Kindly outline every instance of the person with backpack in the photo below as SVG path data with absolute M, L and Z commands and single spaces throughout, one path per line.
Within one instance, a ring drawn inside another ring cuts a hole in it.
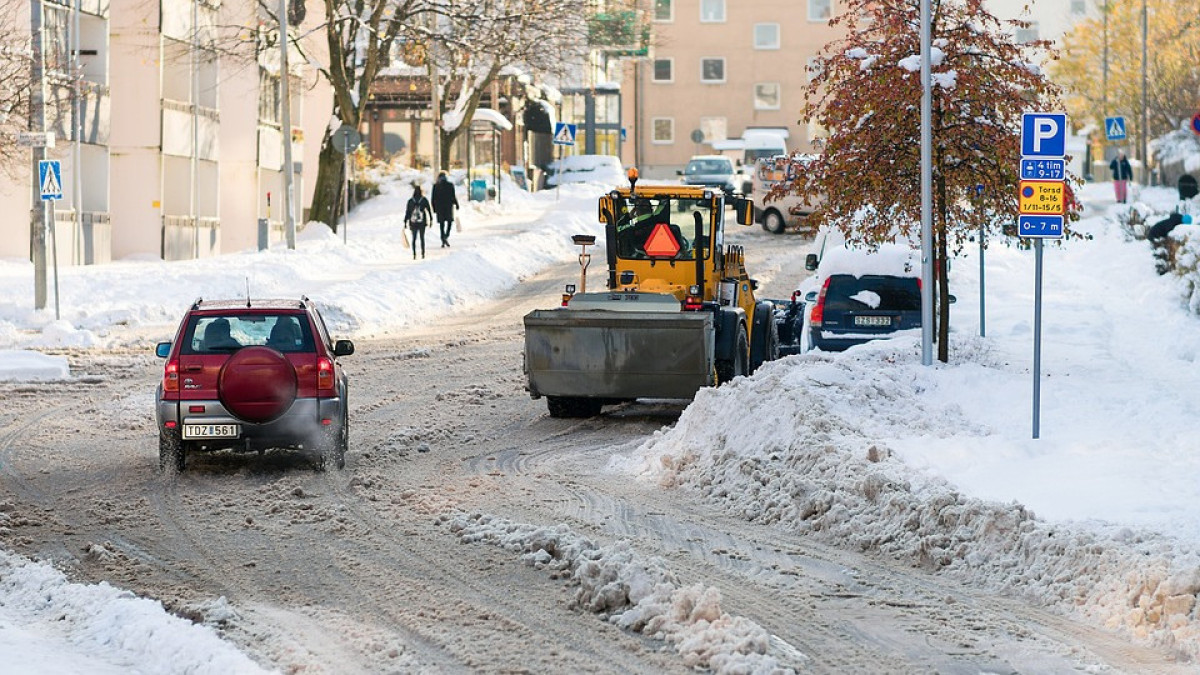
M 414 192 L 412 197 L 408 200 L 404 220 L 408 227 L 412 230 L 413 238 L 412 244 L 414 261 L 417 256 L 417 243 L 419 238 L 421 249 L 421 257 L 425 258 L 425 230 L 432 218 L 432 213 L 429 201 L 423 196 L 421 187 L 414 184 Z

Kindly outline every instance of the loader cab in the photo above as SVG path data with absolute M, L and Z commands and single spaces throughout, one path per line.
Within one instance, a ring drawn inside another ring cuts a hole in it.
M 712 233 L 714 229 L 714 209 L 721 202 L 713 198 L 668 196 L 617 196 L 613 201 L 613 218 L 617 258 L 625 261 L 679 262 L 710 258 L 712 253 Z

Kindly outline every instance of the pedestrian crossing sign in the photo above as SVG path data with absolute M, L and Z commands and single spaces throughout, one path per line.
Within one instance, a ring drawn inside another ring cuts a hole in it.
M 575 143 L 577 125 L 573 124 L 569 124 L 558 122 L 556 126 L 553 139 L 553 144 L 560 145 L 566 145 L 573 146 Z
M 1125 121 L 1123 117 L 1118 116 L 1116 117 L 1109 117 L 1105 119 L 1105 127 L 1107 140 L 1113 141 L 1120 140 L 1125 140 L 1127 136 Z
M 39 180 L 41 201 L 55 200 L 61 200 L 63 196 L 61 177 L 61 165 L 59 160 L 40 160 L 39 165 Z

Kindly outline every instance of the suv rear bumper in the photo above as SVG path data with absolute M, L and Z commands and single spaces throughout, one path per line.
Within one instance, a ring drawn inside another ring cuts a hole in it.
M 250 450 L 278 447 L 311 446 L 325 430 L 340 432 L 343 421 L 343 398 L 297 399 L 283 415 L 273 421 L 265 423 L 246 422 L 231 414 L 219 400 L 158 401 L 156 407 L 156 420 L 160 431 L 167 423 L 174 422 L 181 433 L 183 424 L 240 424 L 241 434 L 236 438 L 185 439 L 184 443 L 213 449 L 239 447 Z M 203 413 L 187 413 L 191 406 L 203 406 Z M 331 421 L 329 426 L 321 422 L 327 419 Z

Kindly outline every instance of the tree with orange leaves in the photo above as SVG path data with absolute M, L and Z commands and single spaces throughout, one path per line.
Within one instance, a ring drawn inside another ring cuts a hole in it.
M 790 189 L 802 194 L 824 194 L 828 199 L 815 217 L 818 224 L 840 228 L 852 244 L 871 246 L 888 241 L 919 240 L 921 207 L 920 20 L 918 0 L 851 0 L 831 25 L 841 25 L 846 36 L 827 45 L 817 60 L 806 98 L 806 120 L 827 132 L 821 157 L 807 164 Z M 1026 23 L 999 20 L 986 11 L 981 0 L 931 0 L 933 233 L 938 360 L 948 361 L 949 305 L 948 256 L 960 253 L 967 239 L 977 233 L 981 218 L 987 230 L 1001 237 L 1004 225 L 1016 221 L 1022 112 L 1057 110 L 1059 93 L 1036 62 L 1037 57 L 1055 58 L 1048 42 L 1015 43 L 1012 32 Z M 976 185 L 984 185 L 982 194 L 974 198 Z

